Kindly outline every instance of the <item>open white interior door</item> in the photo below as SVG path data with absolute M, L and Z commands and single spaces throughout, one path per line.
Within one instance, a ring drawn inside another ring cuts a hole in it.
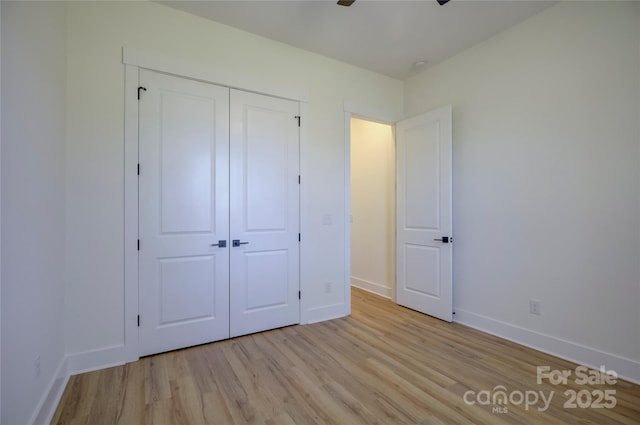
M 447 321 L 452 321 L 452 131 L 452 108 L 449 106 L 396 123 L 397 153 L 397 303 L 407 307 Z

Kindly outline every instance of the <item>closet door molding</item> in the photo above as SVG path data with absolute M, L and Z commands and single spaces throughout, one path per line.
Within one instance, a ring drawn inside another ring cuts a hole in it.
M 138 273 L 139 269 L 137 243 L 139 230 L 138 225 L 138 183 L 137 166 L 139 162 L 138 151 L 138 100 L 139 74 L 141 69 L 148 69 L 229 87 L 241 87 L 246 90 L 267 95 L 298 101 L 300 114 L 303 118 L 299 130 L 300 156 L 300 172 L 303 176 L 309 167 L 307 156 L 308 134 L 306 121 L 309 95 L 306 88 L 297 86 L 271 82 L 244 76 L 241 70 L 230 73 L 217 70 L 205 65 L 125 47 L 123 51 L 124 77 L 124 238 L 124 315 L 122 342 L 107 349 L 75 355 L 70 363 L 70 369 L 77 372 L 89 370 L 136 360 L 140 357 L 138 328 Z M 304 212 L 309 209 L 310 199 L 305 195 L 308 182 L 303 178 L 300 186 L 300 232 L 309 234 L 309 224 Z M 305 277 L 309 268 L 306 243 L 300 242 L 300 291 L 308 292 L 308 281 Z M 302 298 L 300 306 L 300 324 L 313 322 L 313 313 L 309 308 L 309 299 Z
M 123 64 L 139 68 L 147 69 L 219 85 L 282 98 L 307 103 L 309 99 L 309 93 L 308 89 L 291 84 L 272 83 L 268 80 L 258 79 L 235 69 L 227 72 L 209 67 L 204 65 L 134 48 L 123 47 Z
M 138 253 L 137 248 L 138 230 L 138 192 L 137 165 L 139 161 L 138 154 L 138 101 L 139 73 L 141 69 L 147 69 L 224 86 L 241 88 L 252 92 L 294 100 L 300 102 L 300 114 L 303 118 L 300 127 L 300 173 L 304 176 L 309 167 L 307 156 L 308 137 L 307 124 L 309 93 L 308 89 L 291 84 L 283 84 L 249 76 L 241 70 L 226 72 L 205 65 L 130 47 L 123 47 L 122 55 L 124 67 L 124 220 L 124 327 L 122 343 L 106 350 L 84 354 L 76 359 L 70 367 L 74 370 L 83 371 L 139 359 L 138 320 Z M 307 181 L 303 178 L 300 185 L 300 229 L 303 234 L 309 234 L 309 225 L 304 212 L 309 210 L 310 201 L 306 194 Z M 300 243 L 300 288 L 303 293 L 308 292 L 307 287 L 306 270 L 310 268 L 307 259 L 305 241 Z M 309 307 L 309 299 L 301 299 L 300 323 L 304 324 L 313 321 L 313 315 Z

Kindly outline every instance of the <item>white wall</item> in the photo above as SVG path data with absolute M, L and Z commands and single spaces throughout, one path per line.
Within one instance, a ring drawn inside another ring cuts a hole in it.
M 2 417 L 2 393 L 1 389 L 2 377 L 2 337 L 1 324 L 0 326 L 0 422 Z M 2 130 L 1 117 L 0 119 L 0 201 L 2 198 L 2 188 L 1 180 L 2 170 L 1 164 L 2 162 Z M 2 246 L 0 241 L 0 318 L 2 317 L 2 296 L 1 298 L 2 290 L 2 268 L 1 264 L 2 260 Z M 1 39 L 2 27 L 1 23 L 2 19 L 2 8 L 0 5 L 0 46 L 1 44 Z M 2 78 L 2 64 L 1 53 L 0 56 L 0 82 Z M 2 210 L 0 205 L 0 240 L 1 242 L 1 210 Z M 2 115 L 1 101 L 0 103 L 0 118 Z M 0 53 L 1 51 L 1 45 L 0 47 Z M 1 88 L 0 91 L 1 94 Z
M 24 424 L 35 419 L 34 414 L 44 402 L 64 362 L 64 256 L 65 246 L 64 207 L 65 197 L 64 184 L 65 150 L 66 21 L 64 4 L 56 2 L 35 3 L 2 1 L 2 142 L 1 187 L 2 317 L 2 424 Z M 35 363 L 38 356 L 41 360 L 40 373 L 36 379 Z
M 355 286 L 390 298 L 394 287 L 395 219 L 394 215 L 395 167 L 395 147 L 391 125 L 367 121 L 353 117 L 350 123 L 351 137 L 351 283 Z
M 640 382 L 640 273 L 638 267 L 640 235 L 639 216 L 639 83 L 640 72 L 638 2 L 569 2 L 557 4 L 521 24 L 405 82 L 405 111 L 410 116 L 447 104 L 453 104 L 454 160 L 454 306 L 458 320 L 594 366 L 604 365 Z M 541 317 L 528 313 L 530 299 L 541 300 Z
M 124 283 L 123 278 L 123 202 L 124 172 L 123 119 L 124 113 L 122 47 L 133 48 L 171 57 L 210 68 L 218 73 L 283 87 L 301 87 L 309 92 L 309 116 L 303 118 L 307 124 L 308 144 L 303 146 L 302 175 L 304 189 L 302 211 L 302 278 L 303 304 L 308 320 L 318 320 L 345 314 L 345 227 L 344 216 L 346 187 L 343 102 L 344 98 L 380 109 L 393 116 L 402 114 L 402 86 L 401 82 L 177 11 L 155 3 L 139 2 L 69 2 L 68 7 L 68 70 L 67 216 L 67 348 L 69 353 L 90 353 L 123 344 Z M 330 214 L 333 225 L 321 225 L 324 214 Z M 333 291 L 325 293 L 325 282 L 333 282 Z
M 0 324 L 0 422 L 2 417 L 2 390 L 1 392 L 2 384 L 2 328 Z M 1 165 L 2 161 L 2 127 L 1 118 L 2 114 L 1 101 L 0 104 L 0 200 L 2 199 L 2 181 L 1 177 L 2 173 L 2 169 Z M 1 298 L 2 290 L 2 268 L 1 264 L 2 260 L 2 244 L 0 243 L 0 321 L 2 316 L 2 296 Z M 0 44 L 1 46 L 2 20 L 2 8 L 0 5 Z M 0 201 L 0 242 L 2 240 L 1 229 L 1 222 L 2 224 L 1 215 L 1 201 Z M 2 64 L 1 53 L 0 56 L 0 82 L 2 79 Z M 2 50 L 0 45 L 0 52 Z M 0 95 L 1 93 L 1 87 L 0 89 Z

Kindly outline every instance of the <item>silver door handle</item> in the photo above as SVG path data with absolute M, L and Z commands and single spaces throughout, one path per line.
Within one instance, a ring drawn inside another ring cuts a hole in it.
M 441 238 L 432 239 L 435 241 L 443 242 L 444 243 L 448 243 L 452 242 L 452 238 L 445 236 Z
M 239 247 L 241 245 L 249 244 L 249 242 L 242 242 L 239 240 L 233 240 L 232 242 L 232 246 L 235 247 Z
M 214 247 L 218 247 L 222 248 L 226 247 L 226 240 L 219 240 L 217 244 L 212 244 L 209 246 Z

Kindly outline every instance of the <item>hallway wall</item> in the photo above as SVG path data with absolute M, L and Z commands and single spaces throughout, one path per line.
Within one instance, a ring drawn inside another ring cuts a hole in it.
M 394 212 L 395 208 L 395 147 L 392 126 L 353 118 L 351 124 L 351 285 L 391 298 L 395 280 L 395 228 Z

